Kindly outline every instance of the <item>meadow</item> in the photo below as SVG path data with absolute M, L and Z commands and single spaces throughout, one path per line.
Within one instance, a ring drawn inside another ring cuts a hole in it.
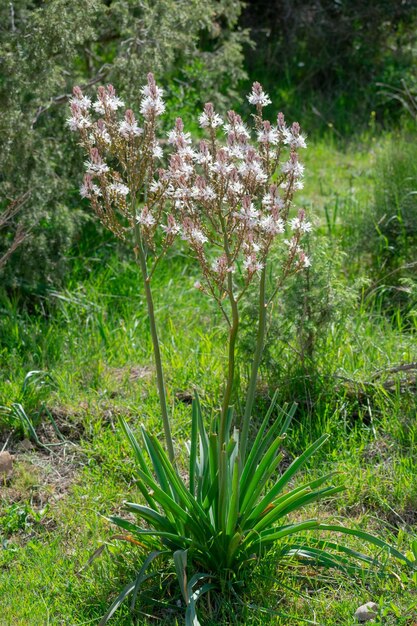
M 141 552 L 134 546 L 120 546 L 106 517 L 119 510 L 124 499 L 137 497 L 131 457 L 116 417 L 123 414 L 134 427 L 143 422 L 159 436 L 161 429 L 145 303 L 135 264 L 117 255 L 111 242 L 99 240 L 80 261 L 75 260 L 65 288 L 22 310 L 18 298 L 3 296 L 1 303 L 1 394 L 2 414 L 2 446 L 15 454 L 13 475 L 2 484 L 1 538 L 3 543 L 1 572 L 2 624 L 94 624 L 104 614 L 113 596 L 137 565 Z M 342 314 L 324 324 L 307 376 L 293 346 L 281 342 L 279 327 L 268 344 L 269 367 L 262 370 L 259 414 L 271 389 L 278 388 L 280 403 L 295 400 L 300 404 L 284 447 L 287 462 L 324 432 L 331 437 L 297 480 L 314 477 L 327 470 L 339 472 L 346 491 L 320 507 L 326 518 L 346 521 L 375 531 L 401 549 L 408 550 L 417 524 L 415 387 L 416 331 L 412 307 L 389 307 L 390 298 L 370 276 L 371 261 L 360 238 L 365 216 L 375 204 L 375 190 L 386 184 L 377 165 L 392 148 L 395 137 L 369 133 L 354 143 L 343 146 L 332 137 L 311 142 L 306 161 L 307 174 L 303 200 L 311 206 L 318 238 L 332 247 L 321 269 L 326 279 L 319 289 L 343 292 Z M 216 616 L 207 608 L 204 623 L 287 624 L 353 624 L 356 607 L 371 600 L 377 603 L 380 623 L 412 625 L 415 620 L 417 601 L 415 594 L 416 575 L 398 569 L 394 578 L 374 578 L 360 581 L 333 571 L 320 573 L 298 566 L 282 569 L 271 551 L 255 568 L 254 578 L 240 602 L 227 601 Z M 169 404 L 172 408 L 175 446 L 183 462 L 190 421 L 190 400 L 195 386 L 208 406 L 214 408 L 224 369 L 224 334 L 217 311 L 193 285 L 197 274 L 196 266 L 174 250 L 158 274 L 154 287 L 161 332 L 162 356 L 168 372 Z M 158 607 L 157 588 L 139 607 L 135 623 L 181 623 L 175 586 L 169 603 Z M 123 606 L 112 620 L 116 624 L 133 624 L 128 608 Z M 89 565 L 89 558 L 104 544 L 107 549 Z M 329 270 L 337 255 L 342 255 L 336 269 Z
M 0 5 L 0 483 L 0 626 L 87 625 L 246 626 L 353 626 L 361 621 L 389 626 L 417 626 L 417 152 L 416 7 L 410 0 L 381 2 L 193 0 L 51 0 L 46 3 L 18 0 Z M 355 612 L 366 603 L 374 603 L 364 619 Z

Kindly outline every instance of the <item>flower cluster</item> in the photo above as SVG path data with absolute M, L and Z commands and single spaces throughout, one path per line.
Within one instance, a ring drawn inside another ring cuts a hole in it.
M 99 88 L 94 102 L 76 86 L 70 102 L 71 114 L 68 123 L 71 130 L 77 131 L 88 156 L 81 195 L 89 200 L 102 222 L 119 237 L 124 237 L 126 228 L 140 228 L 142 237 L 152 249 L 159 240 L 163 253 L 178 235 L 188 243 L 200 262 L 206 284 L 200 288 L 210 293 L 220 302 L 225 292 L 239 296 L 264 268 L 273 243 L 278 236 L 287 252 L 281 272 L 283 276 L 309 266 L 310 262 L 302 247 L 302 237 L 312 229 L 303 209 L 290 218 L 295 192 L 302 188 L 303 166 L 300 162 L 298 152 L 307 146 L 298 123 L 286 124 L 283 114 L 279 113 L 274 124 L 263 118 L 263 109 L 272 101 L 257 82 L 247 100 L 256 107 L 253 129 L 249 129 L 236 112 L 230 110 L 224 120 L 208 102 L 198 119 L 208 137 L 195 146 L 180 117 L 167 137 L 171 150 L 168 167 L 158 167 L 163 152 L 156 136 L 156 120 L 164 111 L 163 93 L 150 73 L 147 84 L 141 89 L 140 122 L 130 108 L 121 113 L 125 106 L 111 85 Z M 94 121 L 94 114 L 101 116 Z
M 208 134 L 207 140 L 202 140 L 197 149 L 192 147 L 190 135 L 184 131 L 183 121 L 178 117 L 175 127 L 169 134 L 169 141 L 174 147 L 167 170 L 160 176 L 165 182 L 165 196 L 170 199 L 182 238 L 189 243 L 201 265 L 205 279 L 205 287 L 198 283 L 198 287 L 214 295 L 220 303 L 224 292 L 232 292 L 237 300 L 264 267 L 274 240 L 281 234 L 283 247 L 288 246 L 282 274 L 287 275 L 311 264 L 303 249 L 301 241 L 305 233 L 312 229 L 303 209 L 298 210 L 295 217 L 289 218 L 295 192 L 302 188 L 303 166 L 299 161 L 298 150 L 307 146 L 298 123 L 287 126 L 283 114 L 279 113 L 275 124 L 263 119 L 261 110 L 271 102 L 259 83 L 254 83 L 252 92 L 248 97 L 250 103 L 256 106 L 255 127 L 251 132 L 236 112 L 229 111 L 225 120 L 216 113 L 212 104 L 208 102 L 199 118 L 200 125 Z M 218 137 L 220 128 L 224 139 Z M 213 251 L 218 251 L 217 255 L 213 259 Z
M 152 242 L 156 227 L 162 224 L 165 230 L 163 246 L 170 245 L 177 231 L 173 223 L 173 217 L 164 213 L 165 203 L 163 192 L 163 187 L 155 189 L 153 184 L 158 163 L 158 159 L 162 158 L 162 150 L 156 137 L 157 118 L 164 112 L 163 91 L 156 84 L 152 74 L 148 74 L 147 84 L 141 89 L 140 111 L 143 118 L 141 123 L 130 108 L 122 112 L 125 104 L 117 95 L 112 85 L 98 87 L 97 98 L 94 102 L 76 86 L 70 101 L 71 116 L 67 121 L 69 128 L 79 134 L 80 141 L 88 156 L 85 162 L 86 172 L 80 191 L 82 197 L 90 200 L 93 208 L 102 222 L 120 238 L 124 238 L 126 230 L 139 224 L 148 243 Z M 147 204 L 137 215 L 137 207 L 144 202 L 145 193 L 147 197 Z

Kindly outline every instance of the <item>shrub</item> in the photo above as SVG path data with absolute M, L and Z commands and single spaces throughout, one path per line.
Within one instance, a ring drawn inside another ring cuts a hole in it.
M 66 103 L 73 84 L 80 81 L 88 89 L 96 83 L 110 78 L 123 87 L 123 93 L 132 100 L 137 98 L 137 78 L 152 67 L 175 86 L 170 95 L 173 103 L 183 100 L 184 90 L 191 91 L 196 99 L 202 88 L 218 89 L 219 100 L 226 103 L 242 73 L 242 43 L 248 37 L 236 27 L 241 3 L 196 0 L 192 2 L 168 0 L 137 2 L 94 0 L 52 0 L 46 3 L 34 3 L 28 0 L 19 0 L 12 3 L 2 3 L 0 10 L 1 29 L 0 34 L 0 134 L 2 141 L 0 160 L 0 208 L 23 194 L 30 194 L 19 216 L 21 227 L 30 234 L 2 272 L 2 285 L 42 291 L 59 282 L 65 273 L 69 248 L 82 236 L 87 217 L 83 204 L 73 193 L 79 156 L 63 129 Z M 0 258 L 5 254 L 10 236 L 0 241 Z M 11 219 L 8 233 L 13 233 L 18 223 Z
M 417 151 L 415 142 L 405 137 L 394 139 L 377 158 L 374 203 L 373 209 L 363 217 L 360 244 L 367 254 L 371 264 L 372 282 L 369 290 L 373 295 L 381 296 L 381 306 L 392 313 L 394 308 L 400 306 L 409 311 L 415 304 L 415 270 L 417 255 Z

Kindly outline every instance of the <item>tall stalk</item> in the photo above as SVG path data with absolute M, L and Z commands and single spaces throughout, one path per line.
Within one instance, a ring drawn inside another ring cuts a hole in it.
M 249 428 L 255 397 L 258 374 L 264 346 L 266 333 L 266 324 L 267 304 L 265 292 L 266 292 L 266 263 L 261 272 L 259 291 L 258 331 L 255 351 L 251 369 L 251 374 L 246 399 L 244 415 L 242 424 L 241 443 L 241 461 L 244 463 L 247 447 Z
M 220 451 L 225 442 L 226 432 L 227 412 L 231 400 L 235 375 L 235 352 L 239 323 L 238 308 L 236 300 L 233 293 L 232 277 L 229 273 L 228 281 L 229 293 L 232 315 L 232 322 L 229 333 L 228 360 L 228 372 L 226 386 L 222 406 L 219 431 L 219 443 Z
M 145 253 L 140 231 L 140 227 L 137 223 L 135 226 L 135 240 L 136 246 L 135 248 L 136 258 L 141 270 L 144 285 L 148 311 L 155 363 L 156 370 L 157 384 L 162 417 L 167 448 L 169 457 L 172 463 L 175 457 L 166 399 L 166 394 L 159 340 L 157 332 L 152 294 L 148 272 Z
M 238 305 L 234 293 L 232 272 L 228 272 L 227 289 L 232 315 L 231 324 L 229 332 L 228 361 L 228 372 L 225 391 L 223 399 L 219 430 L 219 450 L 221 452 L 226 436 L 226 430 L 227 414 L 232 395 L 235 376 L 235 353 L 236 343 L 239 325 L 239 318 Z M 223 233 L 224 249 L 229 265 L 231 265 L 231 258 L 228 237 L 227 226 L 220 210 L 219 212 L 221 225 Z

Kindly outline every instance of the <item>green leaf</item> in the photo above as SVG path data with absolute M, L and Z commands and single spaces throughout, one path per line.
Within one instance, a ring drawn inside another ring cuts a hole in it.
M 119 416 L 119 421 L 125 434 L 127 437 L 135 454 L 136 459 L 142 471 L 143 472 L 148 475 L 151 476 L 148 466 L 145 460 L 138 442 L 132 431 L 129 426 L 124 419 L 124 418 Z
M 388 551 L 391 554 L 411 567 L 415 567 L 415 564 L 394 547 L 375 536 L 371 534 L 358 529 L 347 528 L 339 525 L 325 524 L 319 524 L 319 530 L 326 530 L 334 532 L 338 532 L 354 536 L 383 549 Z
M 226 533 L 229 537 L 235 532 L 237 520 L 239 512 L 239 459 L 237 456 L 234 463 L 233 471 L 233 475 L 231 488 L 230 503 L 227 517 L 226 528 Z
M 192 402 L 192 412 L 191 435 L 190 455 L 189 464 L 189 478 L 190 492 L 194 497 L 195 491 L 195 479 L 197 467 L 197 455 L 198 425 L 199 420 L 198 417 L 198 404 L 194 398 Z
M 119 607 L 128 595 L 134 591 L 136 583 L 136 581 L 134 581 L 125 586 L 122 591 L 110 607 L 107 613 L 103 617 L 100 622 L 98 626 L 105 626 L 109 620 L 114 614 Z
M 145 560 L 139 572 L 135 582 L 135 586 L 133 591 L 133 595 L 131 603 L 131 610 L 134 609 L 139 589 L 142 583 L 145 579 L 147 569 L 154 559 L 160 556 L 163 553 L 160 551 L 152 551 Z
M 267 503 L 264 507 L 265 499 L 262 499 L 260 503 L 255 508 L 243 526 L 246 529 L 252 528 L 254 524 L 258 522 L 259 518 L 263 516 L 267 508 L 272 506 L 276 507 L 282 505 L 280 504 L 286 502 L 295 494 L 307 490 L 310 492 L 323 484 L 333 477 L 338 472 L 331 472 L 326 475 L 297 487 L 286 493 L 280 496 L 271 503 Z M 264 497 L 267 498 L 268 494 Z
M 176 550 L 173 555 L 174 563 L 176 572 L 182 595 L 183 595 L 186 605 L 188 605 L 189 600 L 188 596 L 187 583 L 187 575 L 186 571 L 187 565 L 187 550 Z
M 243 519 L 249 516 L 253 504 L 258 498 L 260 494 L 265 487 L 266 482 L 270 479 L 277 466 L 282 459 L 282 455 L 277 453 L 279 447 L 282 441 L 282 437 L 278 435 L 270 446 L 250 479 L 245 485 L 241 487 L 241 499 L 240 510 Z
M 170 482 L 167 477 L 160 459 L 160 456 L 156 453 L 154 443 L 143 425 L 141 425 L 142 434 L 145 445 L 150 458 L 158 481 L 161 487 L 172 499 L 176 499 L 175 494 L 172 489 Z
M 276 483 L 267 493 L 255 509 L 252 514 L 254 517 L 261 514 L 269 504 L 271 504 L 276 497 L 282 490 L 285 486 L 299 470 L 309 459 L 328 439 L 328 435 L 325 434 L 305 450 L 299 457 L 295 459 Z
M 260 533 L 250 533 L 245 537 L 244 544 L 248 543 L 253 550 L 257 546 L 262 547 L 275 542 L 287 536 L 298 533 L 305 530 L 314 530 L 318 529 L 320 525 L 317 520 L 306 520 L 308 521 L 287 525 L 278 529 L 271 528 Z
M 264 451 L 268 447 L 279 427 L 279 421 L 277 420 L 273 423 L 268 432 L 268 436 L 264 436 L 267 426 L 278 396 L 278 390 L 276 390 L 269 408 L 259 429 L 256 437 L 246 461 L 242 472 L 241 483 L 242 490 L 246 488 L 246 480 L 252 475 L 262 456 Z
M 175 532 L 175 526 L 165 517 L 156 511 L 148 507 L 141 505 L 135 503 L 125 502 L 124 507 L 128 510 L 138 515 L 149 523 L 156 528 L 164 529 L 170 532 Z

